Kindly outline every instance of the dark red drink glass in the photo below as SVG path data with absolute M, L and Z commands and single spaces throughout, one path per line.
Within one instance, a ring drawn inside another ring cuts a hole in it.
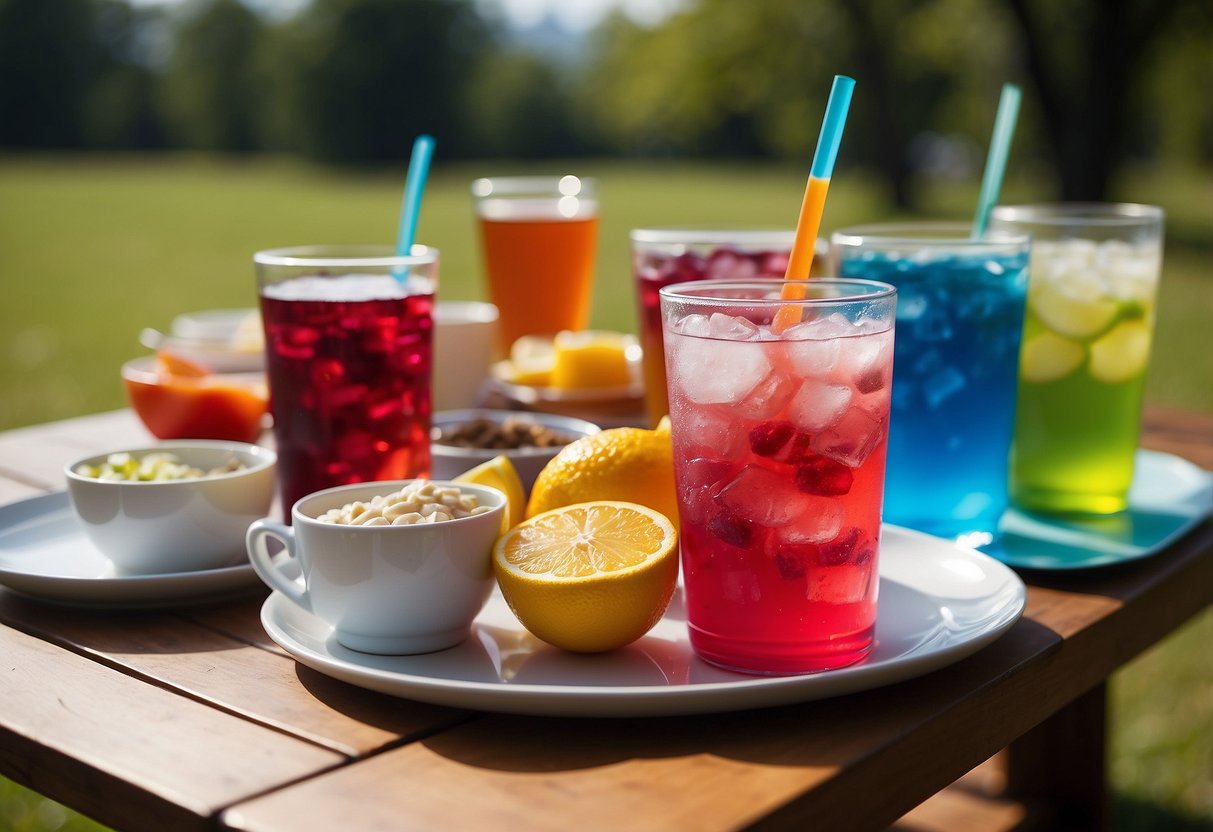
M 313 246 L 257 252 L 255 259 L 266 345 L 266 360 L 283 510 L 288 519 L 292 504 L 312 492 L 340 485 L 428 476 L 430 469 L 429 435 L 431 423 L 432 353 L 432 313 L 437 286 L 438 251 L 415 245 L 410 256 L 399 256 L 386 246 Z

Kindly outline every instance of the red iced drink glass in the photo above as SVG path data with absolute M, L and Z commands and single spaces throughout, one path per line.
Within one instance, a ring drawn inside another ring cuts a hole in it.
M 858 280 L 817 279 L 803 282 L 804 300 L 781 300 L 778 282 L 701 281 L 670 286 L 660 290 L 680 520 L 681 555 L 691 644 L 702 659 L 730 669 L 765 674 L 809 673 L 844 666 L 864 658 L 872 645 L 877 609 L 880 528 L 892 369 L 895 289 L 887 284 Z M 789 303 L 799 308 L 798 322 L 782 331 L 771 330 L 775 311 Z
M 793 230 L 649 228 L 631 230 L 630 235 L 640 340 L 642 347 L 646 413 L 652 427 L 668 412 L 659 291 L 662 287 L 682 282 L 710 279 L 746 280 L 753 278 L 784 279 L 795 234 Z
M 356 246 L 315 246 L 258 252 L 255 256 L 266 348 L 266 362 L 283 509 L 288 518 L 293 502 L 312 492 L 339 485 L 427 476 L 430 468 L 429 435 L 431 422 L 432 314 L 437 281 L 438 251 L 417 245 L 410 256 L 398 256 L 388 247 Z

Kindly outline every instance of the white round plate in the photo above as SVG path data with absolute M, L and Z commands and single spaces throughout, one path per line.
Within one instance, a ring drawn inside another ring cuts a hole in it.
M 195 603 L 248 592 L 263 585 L 249 564 L 202 571 L 128 576 L 115 574 L 112 562 L 91 544 L 75 515 L 66 492 L 55 492 L 0 507 L 0 585 L 24 595 L 71 605 L 117 607 L 153 607 Z
M 377 656 L 354 651 L 337 644 L 328 625 L 274 592 L 262 607 L 262 623 L 270 637 L 302 664 L 350 684 L 405 698 L 469 709 L 552 716 L 649 716 L 718 712 L 779 705 L 829 697 L 882 686 L 930 672 L 973 653 L 999 637 L 1019 619 L 1027 599 L 1024 584 L 1012 570 L 982 553 L 906 529 L 884 526 L 880 565 L 881 580 L 876 643 L 870 655 L 857 665 L 819 674 L 777 677 L 748 676 L 719 669 L 697 658 L 689 645 L 681 592 L 677 593 L 665 616 L 648 635 L 629 646 L 607 654 L 577 655 L 544 644 L 523 629 L 497 591 L 475 622 L 471 638 L 453 649 L 419 656 Z

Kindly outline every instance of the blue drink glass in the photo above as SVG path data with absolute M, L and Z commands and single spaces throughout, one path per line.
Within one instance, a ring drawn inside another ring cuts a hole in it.
M 884 520 L 978 547 L 993 541 L 1008 500 L 1008 461 L 1014 425 L 1018 363 L 1026 301 L 1030 237 L 1023 234 L 989 234 L 981 240 L 970 240 L 967 224 L 920 223 L 901 225 L 872 225 L 840 230 L 832 238 L 833 271 L 840 276 L 881 281 L 897 286 L 898 297 Z

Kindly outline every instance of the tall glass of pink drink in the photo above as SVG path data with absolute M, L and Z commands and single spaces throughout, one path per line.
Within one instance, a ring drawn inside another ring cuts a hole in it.
M 827 670 L 859 662 L 871 649 L 876 621 L 881 517 L 892 369 L 896 291 L 888 284 L 862 280 L 815 279 L 801 282 L 804 300 L 781 300 L 781 284 L 768 281 L 704 281 L 671 285 L 660 291 L 680 521 L 681 555 L 691 644 L 703 659 L 723 667 L 757 674 L 793 674 Z M 771 326 L 777 309 L 789 303 L 799 310 L 798 322 L 780 332 Z
M 753 278 L 784 279 L 795 235 L 794 230 L 670 228 L 632 229 L 630 238 L 642 359 L 646 412 L 651 427 L 655 426 L 668 412 L 659 289 L 676 283 L 709 279 L 747 280 Z M 814 267 L 822 259 L 815 256 Z M 817 253 L 824 257 L 824 248 Z
M 437 279 L 438 251 L 417 245 L 410 256 L 398 256 L 388 247 L 358 246 L 314 246 L 257 252 L 255 258 L 266 347 L 266 362 L 283 509 L 289 519 L 292 503 L 312 492 L 339 485 L 427 476 L 430 468 L 429 436 L 431 423 L 432 315 Z

